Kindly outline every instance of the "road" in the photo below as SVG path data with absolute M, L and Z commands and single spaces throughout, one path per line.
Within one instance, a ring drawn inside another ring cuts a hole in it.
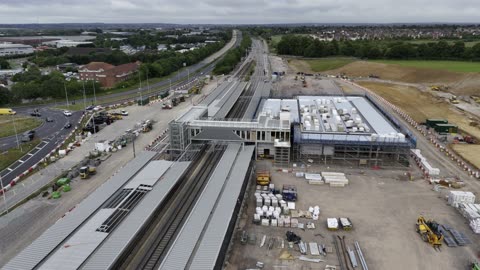
M 172 89 L 176 88 L 189 82 L 193 81 L 197 78 L 210 74 L 215 66 L 216 62 L 220 59 L 222 55 L 218 55 L 218 57 L 208 57 L 200 62 L 179 71 L 172 79 Z M 100 105 L 110 105 L 119 103 L 124 100 L 129 100 L 132 98 L 126 98 L 122 99 L 123 96 L 130 96 L 141 91 L 145 91 L 156 88 L 164 88 L 154 93 L 159 93 L 170 87 L 170 80 L 167 79 L 141 88 L 136 88 L 131 90 L 104 95 L 97 97 L 97 103 Z M 14 111 L 20 111 L 31 110 L 32 108 L 51 107 L 56 103 L 48 103 L 50 104 L 19 106 L 21 107 L 14 107 Z M 235 30 L 232 37 L 233 43 L 234 41 L 233 47 L 238 47 L 242 39 L 242 33 Z M 223 55 L 229 48 L 226 46 L 220 51 Z M 102 100 L 110 100 L 113 98 L 119 98 L 115 101 L 102 102 Z M 75 99 L 75 103 L 83 103 L 83 99 Z M 153 93 L 148 94 L 152 95 Z
M 48 108 L 54 104 L 44 104 L 42 105 L 36 105 L 16 107 L 13 109 L 20 114 L 28 114 L 34 108 L 38 108 L 42 114 L 42 118 L 50 117 L 54 119 L 54 123 L 45 123 L 40 127 L 36 129 L 36 136 L 42 139 L 42 143 L 25 156 L 0 173 L 2 183 L 6 185 L 16 177 L 27 170 L 33 165 L 37 163 L 55 148 L 59 144 L 71 130 L 64 130 L 63 127 L 67 121 L 61 111 L 55 111 Z M 226 51 L 231 48 L 226 45 L 222 50 L 198 63 L 178 72 L 174 79 L 179 82 L 172 84 L 173 89 L 206 75 L 211 73 L 216 63 Z M 148 89 L 164 87 L 166 90 L 170 85 L 170 80 L 166 80 L 137 89 L 103 96 L 96 99 L 101 101 L 98 104 L 107 105 L 119 103 L 118 101 L 102 103 L 101 99 L 108 99 L 130 95 L 142 91 L 147 91 Z M 16 146 L 17 143 L 15 135 L 10 137 L 0 139 L 0 150 L 5 151 L 5 150 Z M 234 35 L 232 39 L 233 47 L 239 46 L 242 36 L 240 31 L 234 31 Z M 81 112 L 74 112 L 69 121 L 73 124 L 77 123 L 82 114 Z M 154 93 L 159 93 L 165 90 L 159 90 Z M 75 102 L 83 102 L 83 100 L 75 100 Z
M 16 177 L 26 171 L 41 160 L 49 153 L 56 148 L 59 143 L 71 132 L 71 129 L 64 129 L 63 127 L 69 120 L 72 124 L 73 128 L 80 118 L 83 112 L 75 112 L 69 117 L 65 117 L 61 111 L 51 110 L 47 108 L 39 108 L 43 118 L 44 117 L 51 117 L 55 122 L 46 122 L 36 130 L 36 137 L 41 138 L 41 143 L 27 154 L 12 164 L 6 169 L 0 172 L 0 177 L 1 175 L 3 185 L 7 185 Z M 0 140 L 3 148 L 3 144 L 16 146 L 16 136 L 11 136 Z

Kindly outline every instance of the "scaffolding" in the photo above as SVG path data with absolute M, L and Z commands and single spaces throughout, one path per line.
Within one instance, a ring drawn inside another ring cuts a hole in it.
M 302 138 L 301 132 L 299 126 L 294 126 L 294 133 L 293 158 L 298 161 L 328 165 L 342 165 L 360 167 L 409 167 L 409 151 L 413 146 L 410 140 L 398 141 L 377 141 L 367 140 L 359 135 L 358 140 L 340 140 L 341 136 L 332 139 L 322 139 L 321 135 L 317 139 Z

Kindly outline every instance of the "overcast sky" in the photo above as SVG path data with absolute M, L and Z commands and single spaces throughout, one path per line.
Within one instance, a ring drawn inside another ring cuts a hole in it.
M 85 0 L 76 1 L 55 0 L 0 0 L 0 23 L 79 23 L 94 22 L 117 23 L 230 23 L 238 24 L 261 23 L 376 23 L 455 22 L 478 23 L 480 19 L 480 4 L 478 0 L 330 0 L 156 0 Z

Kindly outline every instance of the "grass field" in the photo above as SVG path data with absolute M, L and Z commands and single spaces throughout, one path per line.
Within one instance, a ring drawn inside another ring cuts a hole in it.
M 15 120 L 15 128 L 19 134 L 25 131 L 36 128 L 42 124 L 42 122 L 39 118 L 20 116 L 16 115 L 18 116 L 14 116 Z M 0 138 L 10 136 L 15 134 L 15 131 L 12 119 L 12 116 L 0 115 Z
M 475 62 L 453 61 L 445 61 L 423 60 L 374 60 L 373 62 L 388 64 L 398 65 L 407 67 L 422 68 L 426 69 L 443 70 L 454 72 L 460 72 L 464 73 L 471 72 L 480 72 L 480 62 Z
M 0 153 L 0 171 L 3 170 L 19 159 L 23 156 L 40 143 L 40 139 L 35 139 L 27 143 L 22 143 L 22 149 L 12 148 L 7 151 L 3 152 L 5 153 Z
M 468 117 L 451 108 L 450 104 L 427 93 L 421 92 L 415 88 L 401 85 L 372 82 L 359 82 L 359 84 L 370 89 L 404 110 L 406 112 L 418 122 L 423 122 L 428 118 L 446 118 L 450 123 L 458 125 L 460 129 L 480 139 L 480 129 L 469 125 L 470 121 Z

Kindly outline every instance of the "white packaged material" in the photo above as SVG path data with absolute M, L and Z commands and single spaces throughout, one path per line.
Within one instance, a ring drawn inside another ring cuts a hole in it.
M 338 222 L 337 218 L 327 218 L 327 228 L 330 230 L 337 230 L 339 225 Z
M 279 202 L 283 199 L 282 195 L 280 194 L 276 194 L 275 196 Z
M 448 203 L 452 206 L 457 208 L 460 203 L 473 204 L 474 204 L 475 200 L 475 196 L 472 192 L 458 191 L 450 191 L 448 195 Z
M 269 226 L 270 224 L 269 223 L 269 219 L 262 219 L 261 221 L 261 225 L 264 226 Z
M 264 205 L 267 206 L 271 206 L 271 201 L 269 197 L 268 198 L 264 198 Z
M 305 173 L 305 179 L 308 180 L 322 180 L 322 176 L 319 174 L 313 174 Z
M 318 248 L 318 244 L 314 242 L 310 242 L 309 245 L 310 252 L 312 256 L 320 256 L 320 253 Z
M 287 202 L 288 209 L 293 210 L 295 210 L 296 209 L 295 202 Z
M 298 226 L 298 219 L 296 219 L 292 218 L 290 221 L 290 226 L 293 228 L 297 228 Z
M 276 227 L 277 227 L 278 223 L 277 219 L 272 219 L 271 222 L 271 226 Z
M 305 177 L 304 176 L 304 173 L 302 172 L 297 172 L 295 173 L 296 177 L 301 178 Z

